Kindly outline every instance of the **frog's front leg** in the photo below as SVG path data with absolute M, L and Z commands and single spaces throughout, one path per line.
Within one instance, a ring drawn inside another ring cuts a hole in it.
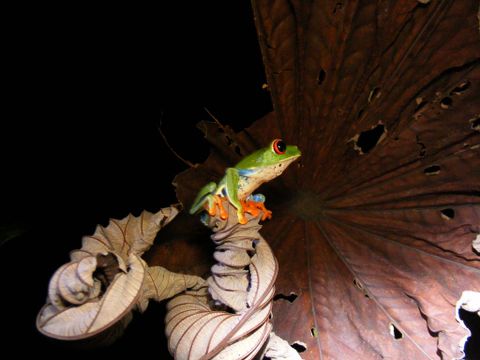
M 261 210 L 263 213 L 261 221 L 262 220 L 263 221 L 267 219 L 271 219 L 272 215 L 272 212 L 265 207 L 265 196 L 262 194 L 251 194 L 251 195 L 247 197 L 244 208 L 245 208 L 245 212 L 252 214 L 252 216 L 257 216 Z
M 234 168 L 229 168 L 226 170 L 225 185 L 225 189 L 226 195 L 228 199 L 237 210 L 237 214 L 238 220 L 240 224 L 246 224 L 247 220 L 244 213 L 244 208 L 242 202 L 238 199 L 238 195 L 239 177 L 238 170 Z
M 189 211 L 190 214 L 195 214 L 204 208 L 204 205 L 208 203 L 210 209 L 211 207 L 212 197 L 217 187 L 217 183 L 211 182 L 201 188 L 194 201 Z

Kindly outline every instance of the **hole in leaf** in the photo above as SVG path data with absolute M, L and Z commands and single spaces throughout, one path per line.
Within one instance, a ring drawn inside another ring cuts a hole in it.
M 317 331 L 316 327 L 312 327 L 310 330 L 312 337 L 318 337 L 318 329 Z
M 359 110 L 357 117 L 358 118 L 359 118 L 363 115 L 364 111 L 364 109 L 360 109 L 362 110 Z
M 419 157 L 421 158 L 425 157 L 426 152 L 426 148 L 424 144 L 422 143 L 418 143 L 418 144 L 420 147 L 419 153 Z
M 419 147 L 420 147 L 419 154 L 419 158 L 424 158 L 427 150 L 425 144 L 420 141 L 420 138 L 417 134 L 416 136 L 416 142 Z
M 362 153 L 367 153 L 373 149 L 379 142 L 385 133 L 385 127 L 383 124 L 379 124 L 372 129 L 362 132 L 358 138 L 356 143 L 357 147 L 361 149 Z
M 354 279 L 353 282 L 356 287 L 361 290 L 363 290 L 363 286 L 356 280 L 358 279 Z
M 418 2 L 417 6 L 420 8 L 424 8 L 428 7 L 428 6 L 430 2 L 430 0 L 417 0 Z
M 446 109 L 447 109 L 452 106 L 453 102 L 452 98 L 450 97 L 444 97 L 440 102 L 440 104 L 441 108 Z
M 455 213 L 454 209 L 450 208 L 446 208 L 446 209 L 441 210 L 441 214 L 444 219 L 449 220 L 453 219 L 455 217 Z
M 389 326 L 390 333 L 395 340 L 399 340 L 403 338 L 403 333 L 392 323 L 390 323 Z
M 470 81 L 465 81 L 453 89 L 451 93 L 456 95 L 460 95 L 469 88 L 471 84 Z
M 364 288 L 362 284 L 356 279 L 354 279 L 353 282 L 356 287 L 361 291 L 366 298 L 370 298 L 370 297 L 367 292 Z
M 436 175 L 440 173 L 440 166 L 436 165 L 432 165 L 424 169 L 424 173 L 429 176 L 434 175 Z
M 298 353 L 302 353 L 302 352 L 306 351 L 307 347 L 305 343 L 298 341 L 293 342 L 295 343 L 290 344 L 291 347 L 295 349 Z
M 343 8 L 343 3 L 341 2 L 337 2 L 335 5 L 333 12 L 333 14 L 337 14 L 335 13 Z
M 319 85 L 320 85 L 324 82 L 326 75 L 325 71 L 322 69 L 320 69 L 317 80 L 318 84 Z
M 477 116 L 469 120 L 470 124 L 471 122 L 471 127 L 473 130 L 480 131 L 480 115 L 477 115 Z
M 372 89 L 368 97 L 368 104 L 376 98 L 380 97 L 381 93 L 380 91 L 380 87 L 374 87 L 376 88 Z
M 416 101 L 417 105 L 414 111 L 416 113 L 417 113 L 428 104 L 428 102 L 422 98 L 420 97 L 416 99 Z
M 480 359 L 480 348 L 478 345 L 480 342 L 480 317 L 474 312 L 470 312 L 464 309 L 460 308 L 459 311 L 459 317 L 464 323 L 467 328 L 469 328 L 471 335 L 467 340 L 464 347 L 465 359 Z
M 280 299 L 288 301 L 288 302 L 292 303 L 297 299 L 298 295 L 296 293 L 292 292 L 291 291 L 289 295 L 287 295 L 280 293 L 274 296 L 273 301 L 280 300 Z

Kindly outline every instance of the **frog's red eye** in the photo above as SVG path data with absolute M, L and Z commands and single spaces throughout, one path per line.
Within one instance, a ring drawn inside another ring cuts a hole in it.
M 273 149 L 275 153 L 280 155 L 285 153 L 286 151 L 286 147 L 287 147 L 285 143 L 282 139 L 277 139 L 273 141 Z

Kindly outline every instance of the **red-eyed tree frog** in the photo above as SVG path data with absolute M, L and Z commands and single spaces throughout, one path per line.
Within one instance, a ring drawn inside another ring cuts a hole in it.
M 301 152 L 297 146 L 287 145 L 282 139 L 276 139 L 271 142 L 269 146 L 258 150 L 249 155 L 244 158 L 233 167 L 227 169 L 225 175 L 218 184 L 211 182 L 206 185 L 200 190 L 193 203 L 190 209 L 190 214 L 194 214 L 206 209 L 210 216 L 215 216 L 218 210 L 222 219 L 226 219 L 228 215 L 221 202 L 227 200 L 237 209 L 237 214 L 239 223 L 244 224 L 248 221 L 245 216 L 245 212 L 252 214 L 254 216 L 258 215 L 259 211 L 263 211 L 263 215 L 262 219 L 271 218 L 271 211 L 267 210 L 264 205 L 265 197 L 261 194 L 252 194 L 260 185 L 273 179 L 280 175 L 290 164 L 301 156 Z

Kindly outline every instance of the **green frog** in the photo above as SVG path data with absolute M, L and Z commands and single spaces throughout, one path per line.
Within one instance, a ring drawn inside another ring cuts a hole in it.
M 227 219 L 228 215 L 221 201 L 229 201 L 236 209 L 239 223 L 245 224 L 247 220 L 244 213 L 249 213 L 255 216 L 261 211 L 263 211 L 262 221 L 271 217 L 271 212 L 264 207 L 265 195 L 252 193 L 261 185 L 281 175 L 289 165 L 301 156 L 301 152 L 296 145 L 288 145 L 281 139 L 275 139 L 266 147 L 258 150 L 245 157 L 233 167 L 226 169 L 225 175 L 218 184 L 211 182 L 206 185 L 200 190 L 193 203 L 190 209 L 190 214 L 195 214 L 203 210 L 207 210 L 210 216 L 215 216 L 219 210 L 221 219 Z

